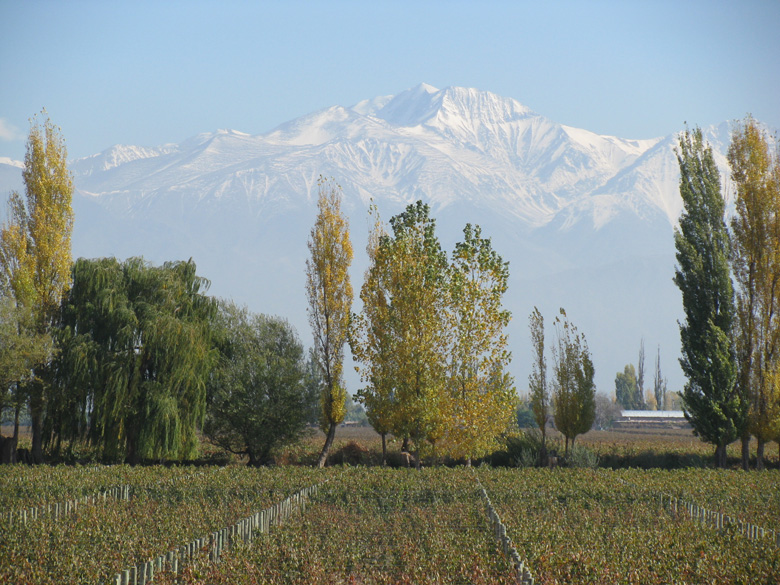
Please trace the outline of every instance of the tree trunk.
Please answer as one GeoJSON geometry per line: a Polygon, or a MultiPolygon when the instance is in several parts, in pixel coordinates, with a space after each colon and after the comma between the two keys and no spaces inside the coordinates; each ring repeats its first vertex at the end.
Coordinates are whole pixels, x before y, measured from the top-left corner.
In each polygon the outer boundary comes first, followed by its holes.
{"type": "Polygon", "coordinates": [[[318,460],[317,467],[319,468],[323,468],[327,461],[329,450],[334,440],[337,425],[334,423],[330,423],[325,443],[322,450],[318,460]]]}
{"type": "Polygon", "coordinates": [[[384,433],[381,433],[382,445],[382,466],[385,467],[387,466],[387,461],[386,440],[386,433],[382,432],[384,433]]]}
{"type": "Polygon", "coordinates": [[[31,454],[34,463],[38,464],[43,463],[42,436],[43,409],[40,403],[36,406],[31,408],[32,430],[32,445],[31,454]]]}
{"type": "Polygon", "coordinates": [[[718,468],[725,469],[727,466],[727,444],[717,444],[715,451],[715,467],[718,468]]]}
{"type": "Polygon", "coordinates": [[[743,436],[741,440],[742,443],[741,448],[741,463],[742,469],[746,471],[749,470],[750,448],[750,435],[748,434],[747,436],[743,436]]]}
{"type": "Polygon", "coordinates": [[[408,437],[404,437],[402,442],[401,451],[402,452],[404,452],[409,453],[409,439],[408,437]]]}
{"type": "Polygon", "coordinates": [[[757,440],[757,449],[756,470],[765,470],[764,460],[764,456],[765,446],[766,442],[763,439],[759,438],[757,440]]]}
{"type": "Polygon", "coordinates": [[[12,443],[13,447],[12,459],[11,462],[15,463],[17,458],[16,455],[17,455],[19,432],[19,424],[21,408],[21,404],[17,403],[14,414],[14,427],[12,443]]]}

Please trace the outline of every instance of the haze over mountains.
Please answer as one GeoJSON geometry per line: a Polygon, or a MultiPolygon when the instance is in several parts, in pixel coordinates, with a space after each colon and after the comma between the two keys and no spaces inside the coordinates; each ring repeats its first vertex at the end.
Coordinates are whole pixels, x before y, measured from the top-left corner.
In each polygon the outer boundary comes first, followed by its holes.
{"type": "MultiPolygon", "coordinates": [[[[212,280],[211,292],[247,304],[252,310],[287,316],[307,345],[310,341],[304,287],[305,244],[315,216],[319,176],[332,177],[342,186],[357,256],[351,274],[357,293],[367,263],[364,250],[368,228],[367,209],[373,200],[385,221],[419,198],[430,204],[444,249],[452,250],[466,223],[478,223],[510,266],[511,280],[505,303],[514,315],[509,331],[517,389],[523,395],[531,365],[527,317],[536,304],[546,317],[548,341],[553,339],[552,322],[560,306],[586,336],[595,360],[597,389],[611,395],[616,371],[636,361],[641,337],[646,344],[645,387],[651,386],[656,346],[661,345],[662,369],[674,391],[682,387],[677,319],[682,315],[680,295],[672,281],[674,266],[673,229],[682,207],[678,189],[678,165],[673,151],[677,136],[638,140],[605,136],[555,123],[514,100],[483,91],[454,87],[441,90],[423,84],[394,96],[379,97],[348,107],[332,106],[283,124],[264,134],[253,136],[230,129],[201,134],[181,143],[155,147],[117,146],[70,164],[76,182],[74,257],[142,256],[156,263],[193,257],[200,274],[212,280]]],[[[725,181],[729,125],[705,128],[725,181]]],[[[0,194],[22,188],[20,164],[0,158],[0,194]]],[[[359,389],[356,376],[346,379],[351,393],[359,389]]]]}

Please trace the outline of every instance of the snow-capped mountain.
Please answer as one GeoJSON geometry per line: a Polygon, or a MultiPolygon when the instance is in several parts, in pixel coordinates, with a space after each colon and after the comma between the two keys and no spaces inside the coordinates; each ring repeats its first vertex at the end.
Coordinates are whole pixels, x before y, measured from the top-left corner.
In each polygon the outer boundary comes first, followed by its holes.
{"type": "MultiPolygon", "coordinates": [[[[672,282],[674,261],[672,231],[681,210],[674,136],[637,140],[605,136],[557,124],[512,99],[473,89],[452,87],[441,90],[423,84],[394,96],[380,96],[349,107],[332,106],[283,124],[264,134],[254,136],[230,130],[201,134],[182,143],[150,148],[120,145],[70,164],[76,184],[74,255],[92,257],[142,255],[155,262],[193,256],[201,274],[212,280],[212,292],[247,304],[254,310],[287,316],[305,341],[308,337],[303,274],[308,234],[314,220],[319,176],[332,177],[342,186],[357,256],[351,276],[358,291],[366,261],[363,251],[368,228],[366,209],[373,199],[385,220],[419,198],[430,204],[444,248],[452,249],[466,222],[478,223],[510,265],[512,282],[507,302],[515,317],[510,331],[514,353],[513,371],[521,393],[525,387],[530,356],[526,318],[536,304],[551,321],[561,305],[587,337],[594,355],[599,389],[611,393],[615,373],[635,360],[642,336],[649,349],[660,343],[664,368],[675,390],[683,384],[678,369],[680,298],[672,282]]],[[[18,163],[0,159],[0,192],[22,187],[18,163]]],[[[725,175],[728,125],[706,130],[725,175]]]]}

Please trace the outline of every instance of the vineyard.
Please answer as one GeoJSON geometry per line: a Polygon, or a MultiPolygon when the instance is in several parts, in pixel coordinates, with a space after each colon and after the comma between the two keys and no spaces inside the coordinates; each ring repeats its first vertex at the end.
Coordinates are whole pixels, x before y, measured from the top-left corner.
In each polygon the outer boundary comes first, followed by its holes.
{"type": "Polygon", "coordinates": [[[432,468],[422,470],[340,467],[317,470],[299,467],[249,469],[242,467],[40,467],[10,466],[0,476],[0,582],[26,584],[59,583],[83,584],[142,582],[142,564],[157,558],[152,583],[220,584],[225,583],[518,583],[518,559],[535,583],[774,583],[780,582],[780,549],[774,529],[780,525],[779,474],[708,470],[648,471],[432,468]],[[274,507],[285,512],[266,524],[251,521],[274,507]],[[706,510],[709,516],[729,523],[705,522],[697,510],[706,510]],[[747,525],[765,528],[763,533],[742,530],[747,525]],[[316,485],[298,500],[290,497],[316,485]]]}

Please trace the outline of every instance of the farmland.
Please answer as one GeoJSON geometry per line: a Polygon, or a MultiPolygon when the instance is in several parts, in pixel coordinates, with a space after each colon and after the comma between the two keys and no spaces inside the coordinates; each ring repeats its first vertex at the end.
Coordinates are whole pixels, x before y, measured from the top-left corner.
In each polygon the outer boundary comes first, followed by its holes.
{"type": "Polygon", "coordinates": [[[659,470],[554,469],[428,468],[424,470],[339,466],[318,470],[297,466],[252,469],[232,464],[226,467],[99,466],[7,467],[0,477],[0,501],[5,512],[43,506],[45,511],[23,523],[4,514],[0,523],[0,583],[113,583],[120,570],[141,563],[210,534],[269,507],[307,486],[320,486],[304,507],[249,542],[236,537],[217,562],[209,560],[208,545],[176,574],[157,572],[155,583],[516,583],[512,566],[491,529],[479,488],[483,485],[517,552],[530,568],[536,583],[774,583],[780,581],[780,551],[773,536],[751,539],[739,532],[736,522],[750,522],[771,530],[780,524],[779,472],[750,473],[709,469],[659,470]],[[662,494],[730,516],[733,523],[717,529],[663,503],[662,494]],[[86,496],[120,485],[128,486],[129,498],[99,498],[55,519],[45,505],[86,496]]]}

